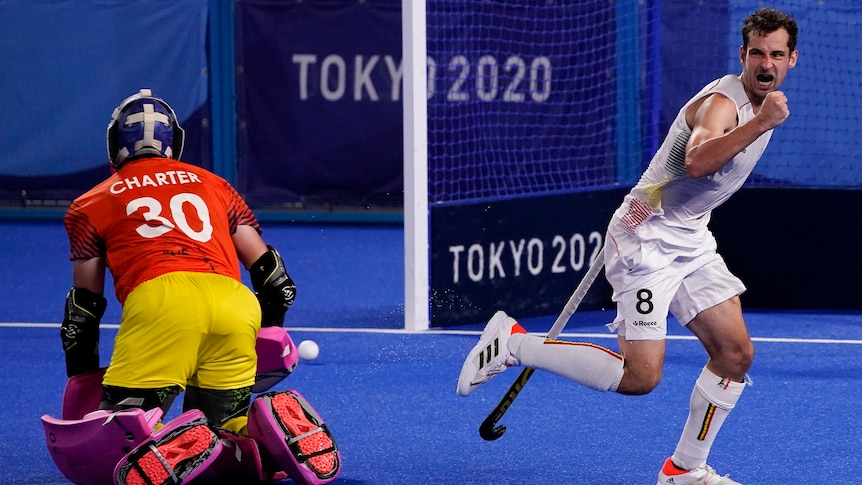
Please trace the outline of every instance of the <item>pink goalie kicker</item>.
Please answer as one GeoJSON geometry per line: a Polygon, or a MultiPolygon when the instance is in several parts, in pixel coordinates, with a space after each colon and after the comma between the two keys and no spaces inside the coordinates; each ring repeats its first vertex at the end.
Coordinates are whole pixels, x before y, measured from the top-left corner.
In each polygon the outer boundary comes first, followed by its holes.
{"type": "Polygon", "coordinates": [[[333,481],[339,474],[341,467],[341,456],[333,437],[323,420],[303,396],[293,389],[279,392],[271,392],[260,395],[254,401],[248,415],[248,433],[260,446],[261,454],[282,468],[297,485],[322,485],[333,481]]]}
{"type": "MultiPolygon", "coordinates": [[[[47,446],[57,467],[69,480],[78,485],[97,485],[114,482],[115,467],[129,452],[145,442],[163,434],[165,427],[152,436],[164,412],[158,408],[148,411],[133,409],[117,412],[98,410],[102,395],[102,381],[106,367],[69,378],[64,389],[61,420],[46,414],[41,418],[45,432],[47,446]]],[[[256,380],[252,391],[256,393],[265,392],[280,382],[295,370],[299,357],[297,347],[283,327],[265,327],[260,330],[256,344],[258,359],[256,380]]],[[[244,449],[242,462],[225,459],[193,471],[193,475],[215,473],[221,477],[227,476],[265,480],[273,477],[262,471],[256,445],[253,440],[223,435],[215,450],[207,449],[203,454],[212,456],[210,460],[217,459],[222,445],[244,449]]],[[[137,471],[124,470],[124,480],[141,482],[137,471]]],[[[140,465],[149,467],[154,461],[147,455],[140,457],[140,465]]],[[[172,420],[166,428],[180,425],[190,417],[172,420]]],[[[160,476],[159,466],[150,471],[156,476],[160,476]]],[[[316,477],[307,483],[324,483],[316,477]]],[[[189,432],[189,439],[195,437],[189,432]]]]}
{"type": "Polygon", "coordinates": [[[280,382],[295,370],[299,357],[297,348],[284,327],[263,327],[259,332],[256,343],[256,351],[258,358],[256,380],[252,390],[256,393],[265,392],[280,382]]]}
{"type": "Polygon", "coordinates": [[[138,408],[114,413],[106,410],[94,411],[79,419],[69,420],[57,419],[45,414],[41,417],[46,437],[47,447],[56,466],[69,480],[78,485],[100,485],[113,482],[114,465],[131,449],[148,439],[162,416],[162,409],[156,408],[146,412],[138,408]]]}
{"type": "Polygon", "coordinates": [[[69,379],[66,384],[64,389],[61,415],[63,420],[76,420],[81,419],[87,414],[98,409],[102,395],[102,380],[107,368],[102,368],[74,376],[69,379]]]}

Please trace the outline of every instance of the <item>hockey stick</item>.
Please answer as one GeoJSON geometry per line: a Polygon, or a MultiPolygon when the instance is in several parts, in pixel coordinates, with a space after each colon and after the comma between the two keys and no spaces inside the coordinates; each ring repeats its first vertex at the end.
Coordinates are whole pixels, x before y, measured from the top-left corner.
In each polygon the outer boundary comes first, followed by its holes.
{"type": "MultiPolygon", "coordinates": [[[[527,367],[522,370],[505,395],[479,426],[479,434],[484,440],[489,441],[499,439],[506,431],[505,425],[496,425],[506,412],[533,374],[535,369],[527,367]]],[[[557,338],[583,300],[586,294],[598,276],[604,265],[603,247],[597,255],[593,263],[582,279],[565,305],[562,311],[547,334],[546,339],[552,339],[557,338]]]]}

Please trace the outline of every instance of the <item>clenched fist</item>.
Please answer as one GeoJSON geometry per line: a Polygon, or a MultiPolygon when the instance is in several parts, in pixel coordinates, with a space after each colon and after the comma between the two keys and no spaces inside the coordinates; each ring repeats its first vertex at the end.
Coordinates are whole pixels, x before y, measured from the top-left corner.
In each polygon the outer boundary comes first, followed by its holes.
{"type": "Polygon", "coordinates": [[[786,95],[781,91],[774,91],[766,94],[757,116],[760,117],[769,129],[775,128],[786,120],[789,115],[789,110],[786,95]]]}

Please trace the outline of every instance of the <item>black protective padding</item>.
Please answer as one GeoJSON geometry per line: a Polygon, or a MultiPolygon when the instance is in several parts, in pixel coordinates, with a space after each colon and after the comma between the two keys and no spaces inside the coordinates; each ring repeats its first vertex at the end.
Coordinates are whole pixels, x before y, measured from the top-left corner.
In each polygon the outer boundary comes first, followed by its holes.
{"type": "Polygon", "coordinates": [[[203,412],[210,422],[219,425],[231,418],[247,412],[250,404],[252,386],[228,390],[221,390],[207,389],[194,386],[187,386],[184,397],[183,412],[193,409],[197,409],[203,412]]]}
{"type": "Polygon", "coordinates": [[[99,324],[107,305],[107,301],[104,296],[84,288],[73,287],[67,294],[64,316],[60,331],[60,336],[64,351],[67,375],[69,377],[95,370],[99,368],[99,324]]]}
{"type": "Polygon", "coordinates": [[[103,396],[99,408],[104,409],[111,410],[115,412],[131,408],[140,408],[146,410],[153,409],[159,407],[167,414],[180,391],[180,387],[175,385],[166,387],[145,389],[141,388],[130,388],[115,386],[103,385],[103,396]]]}
{"type": "Polygon", "coordinates": [[[270,326],[283,326],[285,314],[296,298],[296,285],[287,272],[283,260],[277,251],[271,246],[267,246],[268,250],[253,263],[248,269],[252,284],[261,307],[262,315],[261,325],[265,327],[270,326]]]}

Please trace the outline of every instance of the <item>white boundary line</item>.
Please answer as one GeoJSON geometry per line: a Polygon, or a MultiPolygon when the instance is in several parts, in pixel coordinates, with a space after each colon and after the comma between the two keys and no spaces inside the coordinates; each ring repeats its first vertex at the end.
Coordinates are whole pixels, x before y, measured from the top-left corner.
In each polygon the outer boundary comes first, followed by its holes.
{"type": "MultiPolygon", "coordinates": [[[[432,329],[421,331],[410,331],[402,329],[354,328],[307,327],[288,327],[288,331],[327,333],[354,333],[387,334],[430,335],[462,335],[477,336],[482,333],[478,330],[452,330],[432,329]]],[[[812,338],[768,337],[751,337],[754,342],[794,343],[862,345],[862,339],[834,339],[812,338]]],[[[0,328],[59,328],[61,324],[53,323],[0,322],[0,328]]],[[[587,339],[616,339],[617,335],[608,333],[569,333],[560,333],[560,337],[587,339]]],[[[695,336],[677,335],[668,335],[666,340],[697,340],[695,336]]],[[[119,329],[119,324],[102,324],[101,328],[119,329]]],[[[529,332],[534,335],[545,336],[541,332],[529,332]]]]}

